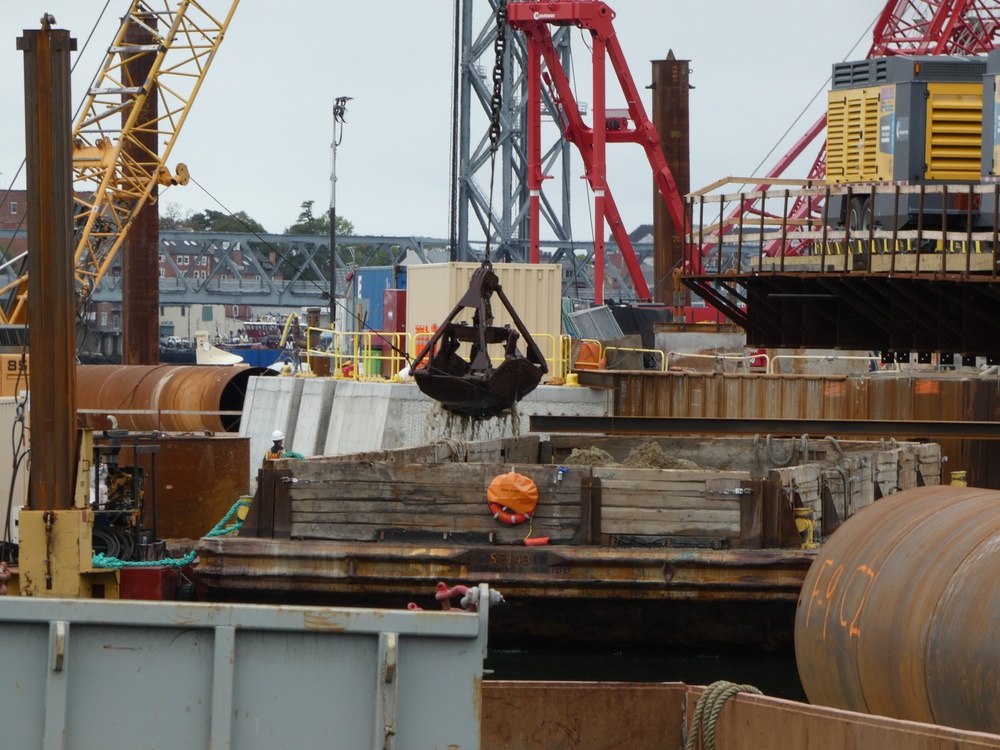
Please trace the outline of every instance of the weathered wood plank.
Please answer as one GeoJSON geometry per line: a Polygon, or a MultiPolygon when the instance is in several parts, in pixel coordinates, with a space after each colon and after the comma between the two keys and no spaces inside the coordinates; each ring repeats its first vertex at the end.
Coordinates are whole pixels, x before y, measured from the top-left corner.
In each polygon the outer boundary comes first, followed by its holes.
{"type": "Polygon", "coordinates": [[[603,530],[605,534],[617,534],[639,536],[736,536],[739,532],[738,523],[709,523],[690,524],[684,523],[676,524],[656,522],[641,523],[628,521],[624,522],[612,521],[605,519],[603,530]]]}
{"type": "MultiPolygon", "coordinates": [[[[337,541],[377,541],[379,532],[392,527],[375,524],[352,524],[348,525],[309,523],[298,522],[293,518],[291,533],[292,538],[337,541]]],[[[474,529],[458,528],[448,528],[428,529],[432,531],[449,532],[474,531],[489,531],[494,533],[494,543],[502,545],[523,545],[524,539],[529,533],[528,525],[508,526],[494,522],[493,526],[474,529]]],[[[533,538],[548,536],[563,543],[569,541],[573,533],[571,528],[554,525],[535,525],[529,530],[533,538]]],[[[424,527],[418,527],[423,530],[429,530],[424,527]]]]}
{"type": "MultiPolygon", "coordinates": [[[[341,503],[323,503],[319,501],[305,501],[292,504],[292,513],[302,516],[308,516],[316,521],[344,523],[359,522],[372,522],[383,523],[387,517],[406,517],[416,523],[433,523],[438,517],[485,517],[492,521],[493,515],[487,503],[449,504],[424,508],[417,508],[407,505],[378,502],[352,501],[341,503]]],[[[536,522],[545,519],[556,519],[579,520],[580,514],[579,509],[563,506],[539,505],[533,515],[536,522]]]]}
{"type": "Polygon", "coordinates": [[[651,521],[661,521],[665,523],[699,523],[705,521],[713,523],[733,523],[739,528],[740,513],[738,508],[731,510],[717,510],[658,508],[612,508],[604,507],[604,520],[621,522],[634,521],[641,523],[651,521]]]}
{"type": "Polygon", "coordinates": [[[504,463],[517,465],[524,464],[541,464],[540,445],[540,436],[534,434],[505,439],[504,454],[504,463]]]}
{"type": "MultiPolygon", "coordinates": [[[[706,481],[674,481],[667,477],[662,480],[649,480],[645,481],[614,478],[615,479],[602,479],[603,485],[607,489],[617,491],[629,491],[653,493],[684,493],[688,494],[705,493],[706,481]]],[[[738,480],[734,480],[733,487],[738,486],[738,480]]]]}
{"type": "Polygon", "coordinates": [[[743,483],[743,487],[751,491],[740,496],[739,540],[740,548],[747,549],[757,549],[761,548],[762,532],[762,509],[763,481],[754,480],[743,483]]]}
{"type": "MultiPolygon", "coordinates": [[[[318,514],[293,511],[292,518],[294,523],[301,523],[327,527],[331,526],[370,525],[380,528],[401,528],[452,531],[456,530],[471,531],[493,531],[500,527],[508,526],[497,521],[487,512],[476,515],[460,515],[428,517],[402,513],[385,513],[377,516],[369,515],[364,518],[355,516],[335,514],[318,514]]],[[[576,529],[576,519],[561,519],[550,517],[535,517],[531,525],[536,530],[542,528],[576,529]]],[[[524,526],[527,534],[527,524],[519,524],[524,526]]]]}
{"type": "Polygon", "coordinates": [[[708,479],[728,479],[738,482],[748,478],[748,473],[741,471],[730,471],[675,469],[644,469],[609,467],[593,467],[593,476],[601,478],[603,484],[614,480],[634,482],[651,481],[663,481],[703,483],[708,479]]]}
{"type": "Polygon", "coordinates": [[[459,463],[418,464],[401,464],[389,462],[330,462],[317,460],[296,462],[292,468],[293,475],[298,481],[300,487],[313,483],[328,483],[341,481],[394,482],[425,484],[434,481],[441,485],[474,481],[481,481],[485,475],[485,469],[482,465],[459,463]]]}
{"type": "Polygon", "coordinates": [[[604,489],[604,508],[633,508],[690,509],[707,508],[723,510],[738,510],[740,501],[734,496],[710,495],[703,493],[694,494],[629,492],[618,489],[604,489]]]}
{"type": "Polygon", "coordinates": [[[462,464],[401,464],[366,462],[353,464],[332,462],[319,471],[315,467],[299,475],[297,484],[292,485],[293,534],[307,538],[341,540],[374,538],[372,530],[393,528],[437,532],[494,532],[503,544],[520,543],[529,532],[536,536],[554,536],[568,542],[579,532],[581,511],[581,480],[590,476],[589,467],[578,467],[560,473],[557,466],[517,466],[518,472],[533,479],[539,491],[539,501],[531,525],[507,526],[495,520],[489,510],[486,491],[493,478],[510,470],[506,465],[462,464]]]}

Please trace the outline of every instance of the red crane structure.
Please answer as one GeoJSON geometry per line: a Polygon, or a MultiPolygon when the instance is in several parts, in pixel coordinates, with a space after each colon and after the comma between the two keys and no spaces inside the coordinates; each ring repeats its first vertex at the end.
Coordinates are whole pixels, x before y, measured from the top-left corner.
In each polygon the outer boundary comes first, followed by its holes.
{"type": "Polygon", "coordinates": [[[540,262],[539,217],[542,182],[548,177],[543,173],[541,154],[541,86],[544,78],[559,109],[566,139],[577,146],[585,165],[586,177],[594,194],[594,305],[603,305],[605,221],[618,245],[639,300],[651,300],[651,295],[606,179],[606,145],[613,143],[636,143],[644,147],[660,193],[665,201],[676,228],[685,227],[683,202],[661,150],[659,135],[646,114],[612,24],[615,14],[603,1],[578,2],[513,2],[507,4],[508,24],[526,34],[527,44],[527,134],[530,244],[530,263],[540,262]],[[566,72],[560,61],[549,30],[549,26],[574,26],[590,32],[592,39],[593,89],[593,121],[590,127],[585,124],[566,72]],[[610,60],[627,103],[628,117],[607,117],[605,60],[610,60]],[[547,68],[543,75],[541,61],[547,68]]]}
{"type": "MultiPolygon", "coordinates": [[[[865,59],[894,56],[931,55],[970,55],[981,54],[994,48],[1000,31],[1000,2],[992,0],[888,0],[873,28],[873,41],[865,59]]],[[[751,192],[765,191],[772,185],[766,180],[780,178],[826,128],[827,120],[825,112],[774,166],[751,192]]],[[[815,196],[810,198],[798,198],[788,213],[788,219],[814,219],[822,222],[822,197],[815,196]]],[[[739,215],[769,218],[776,216],[762,211],[757,199],[747,199],[731,212],[730,219],[739,215]]],[[[813,180],[822,180],[826,174],[826,144],[824,139],[817,156],[806,177],[813,180]]],[[[764,248],[765,254],[776,255],[783,251],[789,255],[798,254],[800,245],[792,240],[787,242],[772,241],[764,248]]],[[[716,245],[715,241],[703,243],[699,256],[691,259],[691,267],[700,267],[700,260],[716,245]]]]}

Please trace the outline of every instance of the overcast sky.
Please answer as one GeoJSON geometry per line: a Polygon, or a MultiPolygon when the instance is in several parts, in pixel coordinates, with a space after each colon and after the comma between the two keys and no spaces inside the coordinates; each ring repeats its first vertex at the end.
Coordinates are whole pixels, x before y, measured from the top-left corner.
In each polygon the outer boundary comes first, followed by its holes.
{"type": "MultiPolygon", "coordinates": [[[[448,237],[453,0],[357,2],[334,0],[243,0],[172,153],[170,167],[181,161],[211,196],[194,184],[169,189],[161,198],[161,206],[175,204],[184,212],[207,209],[245,211],[274,233],[295,222],[302,201],[313,200],[319,213],[326,210],[330,199],[332,103],[335,96],[351,95],[343,139],[337,153],[337,209],[361,234],[448,237]]],[[[701,0],[614,0],[615,29],[649,113],[650,60],[666,58],[668,50],[691,63],[691,185],[695,189],[728,175],[763,174],[823,112],[831,63],[864,57],[871,43],[870,27],[884,4],[873,0],[840,0],[837,4],[784,0],[701,0]]],[[[23,56],[15,47],[23,29],[37,29],[43,11],[78,39],[78,51],[95,31],[74,72],[74,110],[99,66],[129,1],[111,0],[100,26],[93,30],[106,0],[5,0],[0,25],[0,186],[9,187],[24,157],[23,56]]],[[[651,172],[639,145],[609,146],[609,183],[628,228],[652,221],[651,172]]],[[[581,181],[574,198],[574,239],[590,241],[586,194],[581,181]]],[[[589,57],[578,32],[574,37],[580,101],[589,101],[589,57]]],[[[608,75],[608,107],[625,105],[614,79],[608,75]]],[[[202,0],[210,9],[228,8],[228,0],[202,0]]],[[[807,164],[787,176],[803,176],[817,151],[811,150],[807,164]]],[[[475,22],[477,32],[485,23],[486,1],[475,22]]],[[[582,162],[574,160],[574,175],[583,175],[582,162]]],[[[13,187],[24,188],[23,171],[13,187]]]]}

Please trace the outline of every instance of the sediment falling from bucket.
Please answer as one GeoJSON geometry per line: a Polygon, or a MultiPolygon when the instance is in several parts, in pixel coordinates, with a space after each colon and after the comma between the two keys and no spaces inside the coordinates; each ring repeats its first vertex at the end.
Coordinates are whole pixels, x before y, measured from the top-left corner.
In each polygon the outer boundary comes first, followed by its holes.
{"type": "Polygon", "coordinates": [[[521,421],[516,404],[496,417],[484,418],[477,418],[448,411],[436,402],[428,410],[425,423],[424,442],[449,441],[471,442],[475,441],[508,437],[518,437],[521,433],[521,421]]]}

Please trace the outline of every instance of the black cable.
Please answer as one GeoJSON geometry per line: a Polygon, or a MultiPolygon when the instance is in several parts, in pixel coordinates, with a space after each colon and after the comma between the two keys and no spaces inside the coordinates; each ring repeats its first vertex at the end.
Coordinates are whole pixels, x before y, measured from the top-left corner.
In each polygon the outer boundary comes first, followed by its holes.
{"type": "MultiPolygon", "coordinates": [[[[760,168],[767,162],[783,140],[788,136],[792,129],[802,118],[808,109],[818,97],[821,94],[826,90],[827,85],[830,81],[832,77],[828,77],[820,88],[800,112],[799,114],[757,166],[751,173],[752,178],[760,168]]],[[[861,42],[871,31],[877,21],[881,11],[876,16],[854,44],[851,49],[842,61],[846,61],[861,42]]]]}

